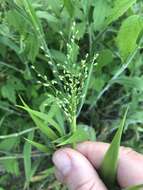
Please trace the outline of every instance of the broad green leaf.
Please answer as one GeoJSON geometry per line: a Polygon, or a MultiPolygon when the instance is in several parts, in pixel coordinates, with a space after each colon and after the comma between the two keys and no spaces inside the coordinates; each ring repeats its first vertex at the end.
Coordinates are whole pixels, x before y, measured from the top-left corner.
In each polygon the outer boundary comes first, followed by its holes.
{"type": "Polygon", "coordinates": [[[110,12],[107,18],[106,23],[108,25],[119,18],[121,16],[137,1],[135,0],[115,0],[113,4],[113,8],[110,9],[110,12]]]}
{"type": "Polygon", "coordinates": [[[26,33],[27,28],[27,24],[23,18],[23,17],[20,13],[15,10],[11,10],[7,12],[6,17],[7,21],[9,25],[10,26],[14,27],[15,31],[16,30],[22,34],[26,33]]]}
{"type": "Polygon", "coordinates": [[[18,176],[20,172],[19,170],[19,166],[18,161],[17,159],[8,159],[4,160],[0,160],[0,164],[2,168],[3,167],[5,170],[7,172],[13,175],[18,176]]]}
{"type": "Polygon", "coordinates": [[[8,83],[6,85],[2,86],[1,91],[3,97],[8,99],[8,100],[14,104],[16,104],[16,92],[14,87],[8,83]]]}
{"type": "Polygon", "coordinates": [[[131,187],[124,189],[122,190],[142,190],[143,188],[143,184],[139,185],[131,187]]]}
{"type": "Polygon", "coordinates": [[[108,2],[104,0],[97,0],[95,1],[94,2],[94,10],[93,14],[94,26],[95,31],[97,31],[103,28],[105,24],[105,20],[107,16],[110,11],[110,8],[108,2]]]}
{"type": "Polygon", "coordinates": [[[26,141],[38,149],[42,152],[49,153],[51,153],[51,151],[48,147],[44,145],[28,139],[25,139],[26,141]]]}
{"type": "Polygon", "coordinates": [[[13,41],[7,37],[4,36],[0,36],[0,43],[1,43],[10,48],[10,49],[15,51],[15,52],[22,62],[23,64],[25,61],[25,56],[24,58],[23,54],[20,53],[20,47],[13,41]]]}
{"type": "Polygon", "coordinates": [[[0,150],[9,151],[13,148],[16,146],[14,145],[17,145],[19,141],[17,137],[13,137],[15,138],[4,139],[6,140],[0,141],[0,150]]]}
{"type": "Polygon", "coordinates": [[[117,41],[117,45],[120,51],[121,55],[125,60],[129,54],[132,53],[137,46],[137,40],[139,36],[139,35],[143,29],[143,18],[141,16],[137,15],[133,15],[124,20],[122,24],[116,40],[117,41]]]}
{"type": "Polygon", "coordinates": [[[106,66],[107,65],[108,67],[108,64],[111,64],[113,60],[113,52],[111,50],[107,49],[102,49],[104,50],[101,50],[98,58],[97,59],[97,63],[98,63],[96,67],[97,70],[102,69],[102,67],[106,66]]]}
{"type": "Polygon", "coordinates": [[[100,171],[101,177],[106,185],[110,188],[114,185],[116,177],[117,168],[119,156],[119,151],[121,139],[124,126],[127,115],[128,109],[127,109],[124,115],[124,117],[118,130],[116,133],[115,137],[114,137],[110,146],[106,153],[101,165],[100,171]]]}
{"type": "Polygon", "coordinates": [[[74,13],[74,7],[72,1],[73,0],[63,0],[64,4],[64,5],[66,8],[70,16],[72,17],[74,13]]]}
{"type": "Polygon", "coordinates": [[[86,140],[95,141],[96,141],[96,133],[94,128],[90,126],[82,124],[78,124],[77,128],[79,128],[80,130],[80,128],[84,130],[84,132],[85,130],[88,135],[88,139],[86,140]]]}

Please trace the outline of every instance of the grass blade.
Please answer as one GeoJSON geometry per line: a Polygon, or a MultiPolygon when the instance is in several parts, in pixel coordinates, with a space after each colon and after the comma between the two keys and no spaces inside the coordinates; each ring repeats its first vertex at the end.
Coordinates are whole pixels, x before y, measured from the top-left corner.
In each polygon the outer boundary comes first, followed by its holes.
{"type": "Polygon", "coordinates": [[[110,188],[114,185],[116,176],[118,162],[119,152],[120,145],[121,139],[122,134],[125,122],[127,115],[128,109],[127,109],[124,115],[123,119],[119,128],[106,154],[101,165],[100,172],[102,178],[105,184],[110,188]]]}
{"type": "MultiPolygon", "coordinates": [[[[24,189],[27,189],[25,188],[29,187],[30,178],[31,170],[31,143],[30,145],[27,141],[24,146],[23,154],[24,156],[24,167],[25,173],[26,181],[24,189]]],[[[28,137],[31,141],[33,138],[34,133],[32,132],[30,132],[28,136],[28,137]]]]}
{"type": "Polygon", "coordinates": [[[21,108],[22,108],[28,112],[31,117],[38,128],[46,135],[47,135],[48,138],[52,140],[54,140],[58,137],[54,131],[49,127],[48,126],[42,119],[38,117],[38,113],[40,113],[39,111],[36,116],[34,113],[36,113],[26,105],[24,101],[23,101],[21,97],[21,100],[24,105],[24,107],[22,106],[17,106],[21,108]]]}
{"type": "Polygon", "coordinates": [[[32,118],[33,115],[34,119],[36,116],[38,120],[39,118],[46,126],[46,124],[50,124],[52,126],[58,131],[61,136],[65,133],[63,128],[60,127],[60,125],[58,125],[58,123],[52,119],[56,114],[57,110],[57,108],[55,108],[55,103],[52,107],[51,105],[51,108],[48,113],[49,114],[46,114],[42,112],[37,111],[32,109],[25,103],[21,97],[20,98],[24,106],[19,106],[19,105],[17,106],[23,109],[29,113],[32,118]]]}
{"type": "MultiPolygon", "coordinates": [[[[36,120],[40,125],[43,123],[43,125],[47,125],[48,123],[54,127],[60,134],[60,135],[64,133],[63,132],[59,126],[53,119],[49,118],[48,119],[48,115],[44,113],[33,110],[28,107],[21,106],[17,106],[23,109],[28,112],[31,117],[36,124],[36,120]]],[[[52,130],[50,127],[49,130],[52,130]]]]}
{"type": "Polygon", "coordinates": [[[48,138],[53,140],[57,138],[57,136],[55,132],[49,127],[48,126],[47,124],[44,124],[44,122],[36,116],[30,111],[28,110],[30,109],[27,110],[29,114],[35,123],[38,128],[46,135],[47,135],[48,138]]]}

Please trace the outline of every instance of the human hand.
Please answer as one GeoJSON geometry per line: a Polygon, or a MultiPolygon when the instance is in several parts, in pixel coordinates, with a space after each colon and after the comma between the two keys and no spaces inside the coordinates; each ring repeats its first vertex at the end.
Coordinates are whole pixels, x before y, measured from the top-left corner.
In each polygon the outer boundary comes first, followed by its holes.
{"type": "MultiPolygon", "coordinates": [[[[96,170],[98,170],[105,154],[109,146],[110,145],[106,143],[94,142],[85,142],[78,145],[76,150],[70,149],[72,148],[67,148],[61,149],[55,152],[53,156],[53,161],[56,167],[56,176],[59,181],[66,184],[68,186],[69,190],[107,190],[106,186],[104,184],[100,178],[96,170]]],[[[119,161],[117,175],[117,180],[120,187],[124,188],[136,185],[143,184],[143,155],[140,154],[136,152],[129,148],[122,147],[120,148],[119,161]]]]}

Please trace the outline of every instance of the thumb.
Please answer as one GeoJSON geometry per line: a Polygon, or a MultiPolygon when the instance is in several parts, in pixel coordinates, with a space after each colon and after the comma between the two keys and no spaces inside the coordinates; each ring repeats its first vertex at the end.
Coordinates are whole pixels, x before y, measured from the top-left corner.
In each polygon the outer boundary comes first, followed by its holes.
{"type": "Polygon", "coordinates": [[[70,190],[98,190],[107,190],[105,186],[101,180],[100,179],[97,173],[91,164],[83,155],[78,152],[74,150],[69,148],[64,148],[66,149],[61,149],[56,152],[55,153],[53,156],[53,161],[57,169],[56,170],[56,176],[61,182],[66,184],[70,190]]]}

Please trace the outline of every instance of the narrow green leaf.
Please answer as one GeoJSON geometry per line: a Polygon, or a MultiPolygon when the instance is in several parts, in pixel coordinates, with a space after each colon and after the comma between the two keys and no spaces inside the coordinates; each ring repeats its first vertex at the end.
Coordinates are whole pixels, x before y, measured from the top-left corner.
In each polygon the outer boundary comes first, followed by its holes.
{"type": "Polygon", "coordinates": [[[21,108],[22,108],[27,111],[35,123],[38,128],[46,135],[47,135],[48,138],[53,140],[57,138],[57,136],[55,132],[49,127],[48,126],[45,122],[38,117],[38,113],[36,111],[37,115],[35,115],[35,112],[27,106],[23,100],[21,98],[21,100],[25,107],[21,106],[17,106],[21,108]]]}
{"type": "MultiPolygon", "coordinates": [[[[63,134],[63,132],[61,128],[53,119],[49,118],[48,119],[48,115],[41,112],[36,111],[29,108],[30,107],[17,106],[23,109],[28,112],[31,117],[39,129],[40,128],[41,130],[44,130],[45,127],[45,133],[46,134],[50,136],[48,137],[52,136],[50,137],[56,138],[57,136],[53,130],[49,127],[48,128],[48,123],[54,127],[60,134],[63,134]]],[[[44,132],[44,131],[41,131],[43,132],[44,132]]]]}
{"type": "Polygon", "coordinates": [[[122,190],[142,190],[143,188],[143,184],[139,185],[131,187],[124,189],[122,190]]]}
{"type": "Polygon", "coordinates": [[[28,109],[29,110],[27,110],[33,120],[38,128],[46,135],[47,135],[48,138],[53,140],[57,138],[57,136],[53,130],[49,127],[48,126],[47,124],[46,124],[40,119],[36,116],[28,109]]]}
{"type": "Polygon", "coordinates": [[[119,128],[107,152],[108,153],[106,153],[101,165],[100,172],[102,178],[105,184],[110,188],[114,185],[116,177],[117,167],[118,163],[119,151],[121,139],[122,134],[125,123],[125,122],[127,115],[128,109],[127,109],[124,115],[123,119],[119,128]]]}
{"type": "Polygon", "coordinates": [[[25,139],[26,141],[41,151],[42,152],[49,153],[52,151],[46,146],[31,140],[27,139],[25,139]]]}
{"type": "Polygon", "coordinates": [[[61,128],[53,119],[49,118],[48,119],[48,115],[41,112],[36,111],[29,108],[27,104],[23,101],[21,97],[20,98],[24,106],[17,106],[27,111],[35,123],[38,128],[45,134],[49,137],[48,138],[53,140],[57,138],[58,138],[58,137],[54,131],[49,127],[48,126],[47,122],[51,124],[61,135],[63,132],[61,128]]]}
{"type": "Polygon", "coordinates": [[[55,104],[52,107],[51,105],[51,109],[50,109],[48,114],[43,113],[38,111],[33,110],[23,101],[21,97],[20,98],[24,106],[19,106],[19,105],[17,106],[23,109],[29,113],[29,114],[34,116],[38,118],[36,119],[40,119],[45,125],[49,123],[52,126],[58,131],[61,136],[65,133],[64,132],[63,128],[60,127],[57,122],[52,119],[52,117],[54,117],[55,116],[57,111],[58,111],[58,109],[55,104]]]}

